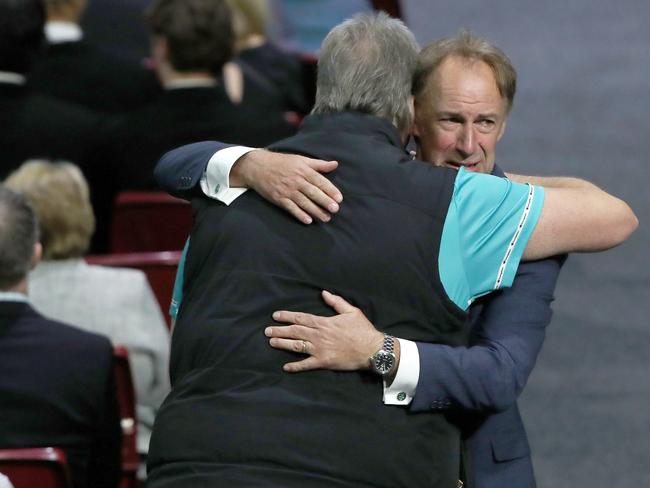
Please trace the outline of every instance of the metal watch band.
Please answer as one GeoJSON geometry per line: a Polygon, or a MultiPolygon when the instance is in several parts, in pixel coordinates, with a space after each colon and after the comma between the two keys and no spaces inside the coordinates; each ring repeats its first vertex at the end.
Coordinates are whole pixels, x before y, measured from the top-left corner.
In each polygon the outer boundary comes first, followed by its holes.
{"type": "Polygon", "coordinates": [[[394,353],[394,337],[388,334],[385,334],[384,337],[383,350],[384,350],[389,353],[394,353]]]}

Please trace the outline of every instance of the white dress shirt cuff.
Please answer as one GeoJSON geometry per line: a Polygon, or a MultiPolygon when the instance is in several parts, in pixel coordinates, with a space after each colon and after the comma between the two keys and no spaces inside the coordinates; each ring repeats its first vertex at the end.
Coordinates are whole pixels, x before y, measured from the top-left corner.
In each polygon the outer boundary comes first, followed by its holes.
{"type": "Polygon", "coordinates": [[[248,189],[244,188],[231,188],[229,182],[230,171],[239,158],[256,148],[241,146],[234,146],[217,151],[209,161],[205,172],[201,178],[200,182],[201,188],[204,194],[209,197],[220,201],[227,205],[231,203],[248,189]]]}
{"type": "Polygon", "coordinates": [[[383,398],[384,405],[409,405],[415,394],[419,378],[420,367],[419,354],[417,346],[415,342],[403,339],[397,339],[400,344],[400,362],[394,379],[391,385],[387,387],[384,381],[383,398]]]}

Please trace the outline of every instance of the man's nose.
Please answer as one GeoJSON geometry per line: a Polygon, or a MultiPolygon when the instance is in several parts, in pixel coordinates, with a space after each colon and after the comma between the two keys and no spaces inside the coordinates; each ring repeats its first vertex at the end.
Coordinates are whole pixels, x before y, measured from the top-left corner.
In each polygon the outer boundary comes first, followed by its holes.
{"type": "Polygon", "coordinates": [[[462,153],[465,157],[475,153],[477,148],[477,139],[474,128],[471,124],[467,124],[462,126],[457,142],[457,147],[458,151],[462,153]]]}

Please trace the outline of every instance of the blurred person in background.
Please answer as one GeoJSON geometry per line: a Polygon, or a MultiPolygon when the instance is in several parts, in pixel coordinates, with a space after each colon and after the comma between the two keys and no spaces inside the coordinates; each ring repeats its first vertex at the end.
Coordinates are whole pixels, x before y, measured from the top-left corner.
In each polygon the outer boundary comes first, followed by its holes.
{"type": "Polygon", "coordinates": [[[121,118],[103,134],[97,157],[104,172],[97,180],[103,182],[94,189],[98,223],[97,249],[106,249],[112,204],[117,192],[129,190],[154,190],[158,188],[153,178],[153,168],[163,153],[177,146],[205,139],[220,139],[246,145],[262,146],[293,133],[295,129],[286,122],[281,111],[271,112],[267,107],[237,106],[230,101],[219,78],[223,66],[233,55],[234,38],[230,10],[225,1],[201,0],[154,0],[147,11],[147,20],[151,33],[151,48],[155,69],[164,91],[158,100],[121,118]]]}
{"type": "Polygon", "coordinates": [[[46,161],[28,161],[5,180],[6,186],[27,195],[33,205],[39,221],[44,260],[29,274],[30,297],[34,307],[47,316],[108,337],[115,344],[125,345],[128,349],[134,380],[138,426],[138,451],[143,454],[147,452],[150,434],[156,412],[169,388],[168,370],[169,352],[169,336],[163,316],[145,275],[139,270],[88,265],[83,259],[94,229],[94,218],[89,199],[87,183],[79,169],[71,163],[53,163],[46,161]]]}
{"type": "Polygon", "coordinates": [[[236,58],[224,66],[224,83],[230,98],[236,103],[259,105],[276,104],[283,110],[296,112],[301,115],[308,113],[311,108],[304,89],[302,68],[298,56],[281,49],[268,38],[267,30],[271,20],[271,8],[269,0],[227,0],[232,10],[235,41],[236,58]]]}
{"type": "Polygon", "coordinates": [[[44,7],[41,0],[0,0],[0,151],[2,158],[0,165],[0,178],[4,178],[9,172],[31,157],[61,158],[73,161],[86,171],[89,151],[99,119],[97,115],[81,107],[47,96],[36,93],[25,85],[33,60],[42,44],[45,16],[44,7]]]}
{"type": "Polygon", "coordinates": [[[70,102],[79,104],[92,110],[108,114],[125,112],[136,108],[151,100],[158,89],[154,74],[135,63],[124,60],[109,52],[99,48],[87,40],[80,26],[81,19],[87,4],[87,0],[44,0],[47,15],[45,27],[46,47],[37,59],[28,77],[30,86],[36,90],[70,102]]]}
{"type": "Polygon", "coordinates": [[[38,239],[39,231],[35,213],[25,196],[0,185],[0,448],[57,447],[64,449],[70,469],[74,488],[116,488],[120,474],[121,448],[121,433],[113,366],[113,351],[109,340],[102,335],[85,331],[47,318],[32,308],[28,294],[27,276],[30,269],[39,262],[42,249],[38,239]]]}

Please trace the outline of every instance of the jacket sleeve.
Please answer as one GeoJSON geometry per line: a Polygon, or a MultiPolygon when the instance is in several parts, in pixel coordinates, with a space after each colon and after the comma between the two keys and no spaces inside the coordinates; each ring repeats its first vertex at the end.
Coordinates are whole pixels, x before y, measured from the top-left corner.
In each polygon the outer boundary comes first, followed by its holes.
{"type": "Polygon", "coordinates": [[[504,410],[514,403],[521,392],[533,368],[545,337],[545,330],[552,317],[551,303],[558,275],[565,258],[564,256],[533,262],[521,263],[512,287],[481,299],[470,309],[470,347],[455,347],[426,343],[417,343],[420,359],[420,373],[416,393],[411,406],[411,411],[442,410],[454,407],[473,410],[504,410]]]}
{"type": "Polygon", "coordinates": [[[212,156],[219,150],[231,147],[231,145],[214,141],[204,141],[179,147],[166,153],[157,164],[154,171],[154,176],[159,186],[165,191],[177,197],[189,200],[194,197],[202,195],[200,183],[202,177],[212,156]]]}

